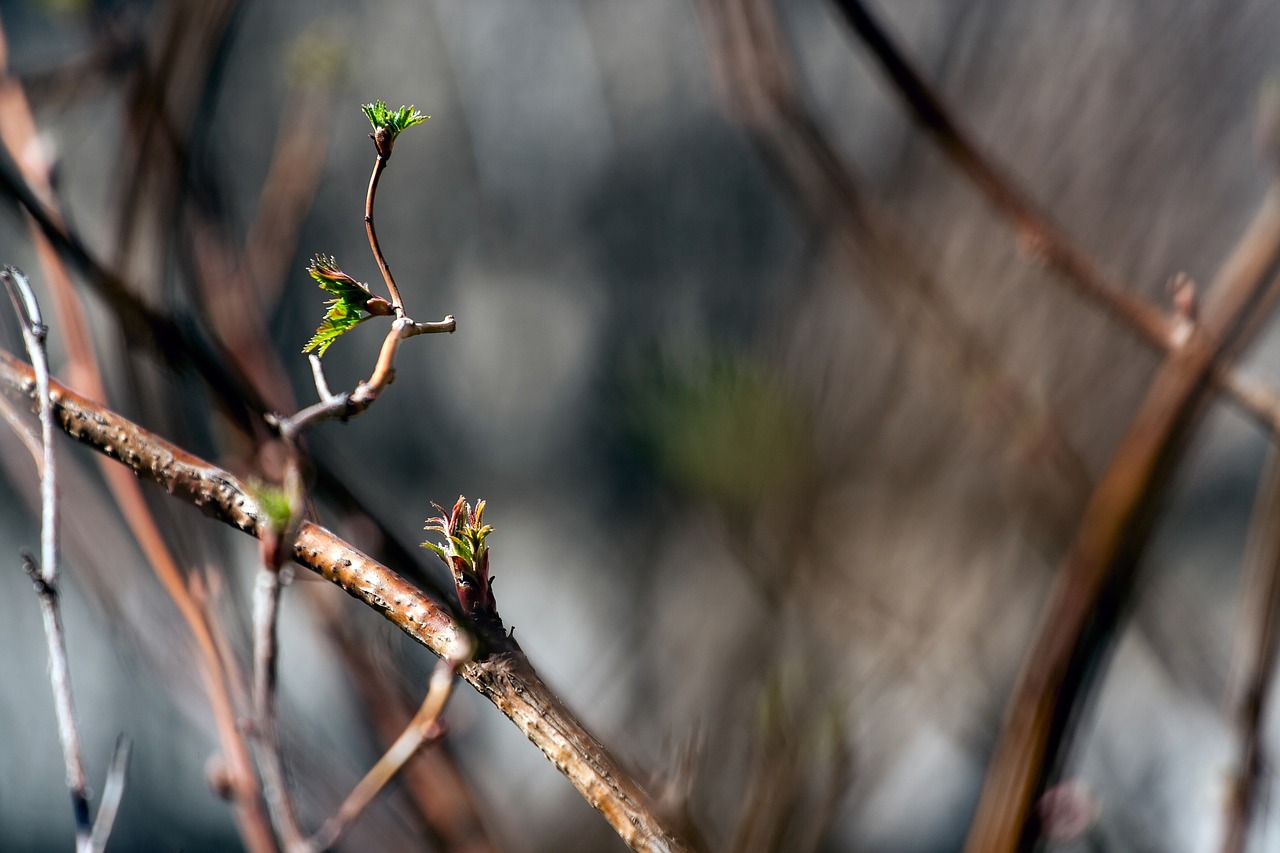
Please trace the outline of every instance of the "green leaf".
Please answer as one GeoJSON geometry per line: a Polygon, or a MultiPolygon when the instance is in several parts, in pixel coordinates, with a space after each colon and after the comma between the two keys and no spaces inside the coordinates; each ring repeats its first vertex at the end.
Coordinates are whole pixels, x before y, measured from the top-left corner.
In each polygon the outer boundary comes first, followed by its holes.
{"type": "Polygon", "coordinates": [[[460,567],[464,572],[482,580],[487,577],[487,556],[488,547],[485,540],[492,531],[492,526],[481,524],[485,502],[479,500],[473,510],[461,495],[451,512],[447,512],[437,504],[432,504],[441,515],[427,519],[425,530],[442,535],[445,539],[440,542],[423,542],[422,546],[434,552],[451,568],[455,568],[454,560],[460,561],[460,567]]]}
{"type": "Polygon", "coordinates": [[[273,530],[277,533],[284,531],[292,517],[292,508],[288,494],[283,488],[252,478],[247,485],[250,493],[260,509],[266,516],[273,530]]]}
{"type": "Polygon", "coordinates": [[[326,302],[328,309],[323,321],[302,351],[306,353],[316,349],[321,358],[330,345],[339,337],[376,313],[386,313],[377,303],[385,305],[385,301],[373,296],[367,286],[357,281],[337,267],[333,258],[317,255],[308,268],[310,275],[323,289],[337,297],[326,302]]]}
{"type": "Polygon", "coordinates": [[[385,129],[390,132],[393,141],[401,133],[408,128],[426,121],[430,117],[419,112],[413,105],[403,106],[396,110],[390,109],[385,102],[378,100],[370,104],[362,104],[362,109],[375,131],[385,129]]]}

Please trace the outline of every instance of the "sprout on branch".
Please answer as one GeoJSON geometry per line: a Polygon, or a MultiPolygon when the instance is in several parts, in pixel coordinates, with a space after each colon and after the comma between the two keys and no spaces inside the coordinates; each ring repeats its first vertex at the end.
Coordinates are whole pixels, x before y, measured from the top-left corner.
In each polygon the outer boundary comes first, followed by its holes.
{"type": "Polygon", "coordinates": [[[378,100],[370,104],[362,104],[362,109],[374,129],[373,138],[379,154],[383,159],[389,159],[396,137],[408,128],[425,121],[430,117],[421,113],[412,105],[400,107],[397,111],[390,109],[385,102],[378,100]]]}
{"type": "Polygon", "coordinates": [[[451,570],[463,610],[473,616],[494,611],[489,581],[489,550],[485,540],[493,529],[482,521],[485,502],[479,499],[474,508],[460,495],[451,511],[447,513],[439,504],[431,504],[442,514],[427,520],[425,530],[445,536],[444,541],[439,543],[428,541],[421,545],[437,554],[451,570]]]}
{"type": "Polygon", "coordinates": [[[374,296],[367,286],[357,281],[337,267],[333,258],[317,255],[308,268],[310,275],[323,289],[337,297],[326,302],[328,310],[323,321],[303,350],[304,353],[318,349],[318,355],[323,356],[328,347],[339,337],[371,316],[389,316],[392,312],[390,304],[384,299],[374,296]]]}

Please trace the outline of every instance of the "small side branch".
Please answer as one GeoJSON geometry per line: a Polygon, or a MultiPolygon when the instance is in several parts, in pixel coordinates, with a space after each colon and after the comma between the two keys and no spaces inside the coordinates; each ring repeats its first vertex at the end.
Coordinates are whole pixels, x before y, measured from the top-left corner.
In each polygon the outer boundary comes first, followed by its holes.
{"type": "Polygon", "coordinates": [[[311,839],[311,847],[317,851],[328,850],[385,786],[418,752],[422,747],[438,738],[445,731],[439,719],[451,693],[458,662],[443,660],[438,662],[430,680],[429,688],[421,706],[401,735],[374,766],[354,788],[335,813],[311,839]]]}
{"type": "Polygon", "coordinates": [[[268,420],[287,442],[296,442],[298,436],[311,427],[323,421],[337,419],[344,420],[362,413],[371,406],[394,379],[394,363],[401,341],[423,334],[450,333],[456,331],[456,320],[451,314],[440,321],[428,322],[416,322],[404,315],[395,319],[384,341],[370,378],[361,382],[351,391],[335,394],[330,391],[319,358],[311,355],[311,366],[320,400],[289,417],[269,416],[268,420]]]}

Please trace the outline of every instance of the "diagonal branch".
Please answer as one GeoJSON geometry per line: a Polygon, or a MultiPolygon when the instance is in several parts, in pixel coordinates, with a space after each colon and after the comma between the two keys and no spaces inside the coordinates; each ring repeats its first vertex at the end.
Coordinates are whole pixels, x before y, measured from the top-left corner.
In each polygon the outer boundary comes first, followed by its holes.
{"type": "Polygon", "coordinates": [[[349,794],[332,817],[326,821],[310,840],[311,850],[324,851],[332,847],[350,825],[386,785],[421,749],[444,732],[440,717],[451,694],[456,668],[461,663],[442,659],[437,664],[430,680],[428,691],[419,709],[403,732],[349,794]]]}
{"type": "Polygon", "coordinates": [[[1060,765],[1072,726],[1122,616],[1161,496],[1196,421],[1210,395],[1215,366],[1247,343],[1242,327],[1254,332],[1260,324],[1250,321],[1258,305],[1271,302],[1280,286],[1280,190],[1273,189],[1211,286],[1204,319],[1183,346],[1166,357],[1087,506],[1071,550],[1057,574],[1009,704],[1006,720],[989,765],[966,848],[969,853],[1000,853],[1028,848],[1038,834],[1033,804],[1060,765]]]}
{"type": "MultiPolygon", "coordinates": [[[[496,706],[545,754],[634,851],[690,851],[695,849],[668,827],[649,795],[630,773],[586,728],[542,680],[513,639],[486,636],[485,652],[459,668],[463,678],[496,706]]],[[[50,389],[56,422],[70,436],[129,467],[137,476],[159,483],[176,496],[198,506],[218,520],[261,539],[269,529],[269,522],[244,485],[232,474],[186,452],[120,416],[54,382],[50,389]]],[[[448,609],[393,572],[319,525],[303,521],[293,544],[292,560],[346,590],[437,655],[448,660],[465,659],[471,643],[470,632],[453,618],[448,609]]],[[[0,392],[30,409],[37,404],[32,368],[0,350],[0,392]]]]}
{"type": "MultiPolygon", "coordinates": [[[[1015,180],[984,154],[945,103],[871,14],[863,0],[831,0],[878,63],[909,110],[959,170],[967,176],[1001,215],[1008,219],[1024,245],[1051,268],[1059,272],[1080,295],[1105,309],[1157,351],[1170,354],[1180,346],[1185,332],[1183,324],[1110,275],[1050,217],[1015,180]]],[[[1280,425],[1280,398],[1268,389],[1259,387],[1224,367],[1214,367],[1209,379],[1253,420],[1274,433],[1280,425]]]]}

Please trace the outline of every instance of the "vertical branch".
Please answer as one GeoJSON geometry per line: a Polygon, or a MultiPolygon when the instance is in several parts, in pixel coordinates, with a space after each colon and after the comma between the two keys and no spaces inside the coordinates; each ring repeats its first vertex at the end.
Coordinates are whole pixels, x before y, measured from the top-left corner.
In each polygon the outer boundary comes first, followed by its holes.
{"type": "MultiPolygon", "coordinates": [[[[109,400],[93,346],[83,307],[62,257],[67,254],[116,310],[127,333],[140,334],[158,347],[168,361],[200,363],[203,375],[219,378],[210,383],[228,406],[259,405],[251,390],[229,377],[219,361],[177,324],[150,309],[118,278],[94,261],[82,243],[67,229],[53,197],[51,165],[42,155],[30,107],[17,79],[10,74],[0,81],[0,140],[21,169],[29,187],[16,184],[8,188],[29,215],[33,241],[49,284],[60,329],[64,329],[69,368],[77,388],[96,400],[109,400]]],[[[238,827],[251,853],[270,853],[275,847],[245,743],[237,727],[235,705],[230,696],[227,676],[214,644],[211,624],[193,598],[180,569],[144,499],[137,479],[113,465],[100,465],[106,484],[147,561],[189,628],[196,645],[199,674],[211,708],[219,740],[231,774],[238,827]]],[[[0,26],[0,70],[8,63],[4,29],[0,26]]],[[[10,176],[0,169],[0,183],[10,176]]]]}
{"type": "Polygon", "coordinates": [[[25,275],[13,267],[5,267],[0,273],[21,325],[22,337],[35,373],[41,431],[41,455],[37,460],[41,481],[41,565],[37,567],[29,556],[24,555],[24,567],[34,582],[40,602],[49,656],[50,677],[66,779],[72,802],[75,825],[77,853],[92,853],[92,829],[78,729],[76,724],[65,641],[58,599],[58,521],[56,456],[53,443],[53,404],[50,394],[50,381],[45,343],[47,331],[42,319],[38,303],[25,275]]]}
{"type": "Polygon", "coordinates": [[[1268,708],[1280,634],[1280,527],[1275,523],[1280,509],[1280,450],[1272,445],[1258,489],[1250,530],[1241,620],[1248,638],[1241,649],[1244,678],[1239,695],[1233,698],[1239,737],[1239,755],[1225,817],[1227,829],[1221,853],[1243,853],[1257,805],[1266,759],[1261,728],[1268,708]]]}
{"type": "Polygon", "coordinates": [[[397,287],[379,243],[376,233],[373,214],[374,202],[380,178],[386,166],[389,155],[389,149],[387,158],[379,151],[371,174],[366,197],[364,215],[366,230],[371,249],[389,291],[393,308],[398,317],[403,315],[403,304],[397,287]]]}
{"type": "Polygon", "coordinates": [[[278,641],[278,624],[283,568],[301,519],[304,499],[298,449],[289,435],[284,442],[288,454],[283,492],[272,497],[286,504],[282,512],[279,507],[269,520],[271,525],[260,541],[262,559],[255,585],[253,609],[253,683],[254,737],[266,803],[279,838],[286,853],[304,853],[310,849],[298,820],[284,768],[276,726],[276,704],[278,641]]]}

